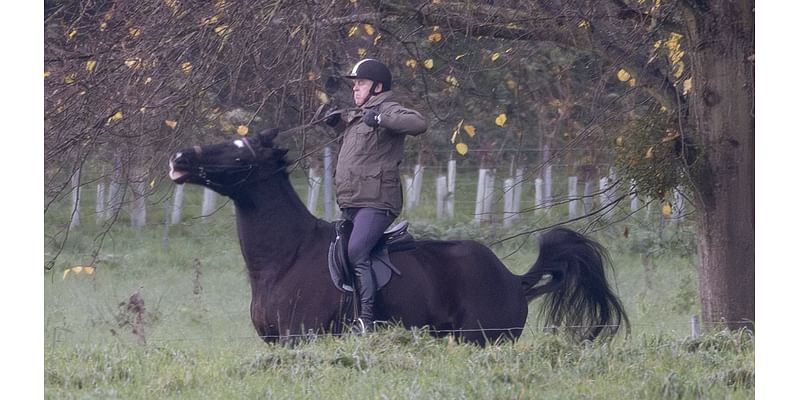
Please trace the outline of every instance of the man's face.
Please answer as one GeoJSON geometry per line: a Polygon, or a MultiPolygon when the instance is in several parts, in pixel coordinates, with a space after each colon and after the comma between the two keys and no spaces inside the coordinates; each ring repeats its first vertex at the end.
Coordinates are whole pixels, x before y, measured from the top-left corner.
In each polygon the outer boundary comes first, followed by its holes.
{"type": "MultiPolygon", "coordinates": [[[[354,104],[359,107],[363,105],[366,101],[373,83],[373,81],[368,79],[354,79],[353,94],[354,104]]],[[[382,84],[378,83],[376,87],[376,92],[380,92],[382,89],[382,84]]]]}

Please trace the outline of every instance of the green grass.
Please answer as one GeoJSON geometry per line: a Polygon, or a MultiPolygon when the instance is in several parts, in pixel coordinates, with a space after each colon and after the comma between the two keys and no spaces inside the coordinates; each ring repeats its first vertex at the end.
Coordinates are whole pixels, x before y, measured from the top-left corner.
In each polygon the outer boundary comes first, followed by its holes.
{"type": "MultiPolygon", "coordinates": [[[[64,273],[65,268],[89,263],[99,235],[88,216],[80,229],[71,233],[53,269],[44,274],[45,398],[425,398],[602,398],[717,398],[748,399],[754,397],[754,339],[749,333],[711,332],[697,339],[690,339],[690,317],[699,313],[694,254],[681,247],[679,227],[655,232],[646,223],[626,222],[632,234],[623,237],[616,228],[592,235],[608,247],[615,263],[615,286],[631,318],[632,336],[588,347],[568,343],[561,335],[545,333],[533,321],[538,310],[535,302],[530,308],[529,324],[519,341],[481,348],[394,327],[365,338],[347,336],[314,338],[292,348],[265,344],[256,335],[249,318],[250,291],[230,211],[226,207],[203,223],[192,216],[199,208],[199,191],[187,193],[186,222],[168,229],[168,247],[164,241],[164,227],[156,223],[137,231],[120,223],[106,235],[93,275],[64,273]],[[145,302],[138,335],[132,331],[136,323],[127,306],[134,292],[145,302]],[[652,267],[645,270],[640,253],[652,252],[652,267]]],[[[418,237],[465,237],[491,241],[511,232],[497,227],[476,227],[467,221],[430,222],[428,205],[412,226],[418,237]]],[[[492,248],[514,273],[526,271],[536,257],[536,244],[525,238],[492,248]]],[[[533,227],[559,217],[550,215],[524,221],[533,227]]],[[[45,261],[58,250],[49,240],[45,248],[45,261]]],[[[46,230],[58,228],[53,215],[47,217],[46,230]]]]}

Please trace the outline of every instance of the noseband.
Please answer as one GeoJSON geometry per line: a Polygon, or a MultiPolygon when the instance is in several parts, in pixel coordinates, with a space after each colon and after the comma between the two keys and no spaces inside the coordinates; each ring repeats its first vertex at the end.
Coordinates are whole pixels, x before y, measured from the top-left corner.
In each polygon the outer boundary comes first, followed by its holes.
{"type": "MultiPolygon", "coordinates": [[[[259,165],[255,162],[251,162],[246,164],[233,166],[227,165],[221,165],[208,167],[198,166],[197,169],[197,176],[201,178],[208,187],[212,188],[223,189],[225,188],[234,189],[249,180],[255,168],[259,165]],[[208,177],[208,172],[214,172],[220,170],[224,170],[233,171],[234,173],[248,171],[247,175],[238,181],[230,185],[222,185],[212,181],[208,177]]],[[[257,157],[257,154],[247,138],[245,137],[239,139],[251,153],[254,159],[257,157]]],[[[194,153],[198,161],[202,160],[203,152],[202,147],[195,145],[193,147],[194,153]]],[[[236,161],[241,163],[241,158],[237,157],[236,161]]]]}

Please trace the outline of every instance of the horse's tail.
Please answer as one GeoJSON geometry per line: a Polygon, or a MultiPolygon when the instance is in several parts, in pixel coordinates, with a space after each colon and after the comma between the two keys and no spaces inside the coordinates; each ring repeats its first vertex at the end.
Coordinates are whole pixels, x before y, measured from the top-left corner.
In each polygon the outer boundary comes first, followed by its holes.
{"type": "Polygon", "coordinates": [[[521,276],[525,295],[529,302],[538,297],[544,295],[540,317],[544,317],[546,326],[564,326],[572,337],[579,340],[593,340],[600,336],[614,337],[620,327],[625,326],[626,334],[630,332],[628,317],[619,299],[610,287],[605,275],[604,262],[609,265],[607,252],[600,244],[574,231],[564,228],[557,228],[544,233],[539,240],[540,252],[538,259],[527,273],[521,276]]]}

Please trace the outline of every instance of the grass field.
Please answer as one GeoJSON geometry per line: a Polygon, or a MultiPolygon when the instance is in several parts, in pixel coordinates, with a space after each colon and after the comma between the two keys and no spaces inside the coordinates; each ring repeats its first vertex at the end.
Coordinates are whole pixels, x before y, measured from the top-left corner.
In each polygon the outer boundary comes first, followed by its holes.
{"type": "MultiPolygon", "coordinates": [[[[672,231],[659,232],[660,241],[654,241],[652,232],[631,225],[632,234],[624,237],[614,230],[595,236],[610,249],[615,266],[616,288],[631,318],[632,336],[590,346],[570,344],[561,335],[543,332],[533,321],[537,311],[535,302],[530,308],[529,324],[519,341],[480,348],[428,336],[423,332],[390,327],[368,337],[318,337],[291,348],[265,344],[257,337],[249,318],[249,288],[231,214],[225,207],[205,222],[189,217],[186,223],[169,228],[166,246],[164,227],[157,224],[137,231],[120,224],[107,235],[93,274],[65,272],[67,268],[88,263],[98,235],[89,224],[71,234],[53,269],[44,274],[45,398],[363,398],[374,399],[443,398],[630,399],[649,398],[749,399],[755,396],[754,337],[748,333],[720,331],[690,338],[690,318],[699,313],[694,255],[680,246],[679,234],[672,231]],[[642,253],[652,253],[644,268],[642,253]],[[140,302],[130,300],[135,293],[140,302]]],[[[492,248],[516,274],[525,271],[536,258],[535,244],[508,243],[492,248]]],[[[476,234],[475,228],[463,223],[444,229],[419,218],[415,233],[419,236],[468,236],[476,234]]],[[[45,261],[57,251],[51,244],[45,246],[45,261]]],[[[499,231],[481,237],[503,236],[499,231]]]]}

